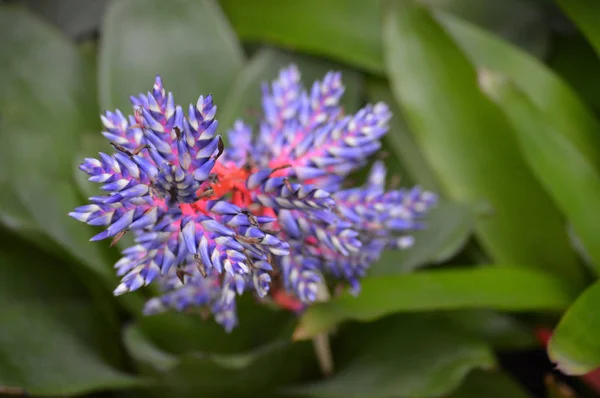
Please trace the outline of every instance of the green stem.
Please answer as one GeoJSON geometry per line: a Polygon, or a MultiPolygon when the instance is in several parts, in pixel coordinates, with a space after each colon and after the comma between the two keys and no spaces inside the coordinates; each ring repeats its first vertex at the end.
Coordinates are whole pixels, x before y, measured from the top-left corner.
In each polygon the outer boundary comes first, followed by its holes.
{"type": "MultiPolygon", "coordinates": [[[[313,339],[313,344],[320,369],[323,375],[327,377],[333,374],[334,370],[334,364],[329,339],[329,335],[326,331],[317,335],[313,339]]],[[[327,287],[323,282],[319,286],[317,293],[317,302],[325,302],[330,300],[330,294],[327,287]]]]}

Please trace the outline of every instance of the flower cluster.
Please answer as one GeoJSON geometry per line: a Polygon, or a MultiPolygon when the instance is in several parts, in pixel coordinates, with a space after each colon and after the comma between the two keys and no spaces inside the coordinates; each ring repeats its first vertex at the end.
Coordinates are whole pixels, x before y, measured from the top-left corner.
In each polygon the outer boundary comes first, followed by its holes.
{"type": "Polygon", "coordinates": [[[249,125],[238,120],[227,134],[230,147],[226,148],[217,132],[216,108],[210,96],[202,96],[185,112],[164,89],[161,79],[157,76],[152,91],[132,98],[133,115],[126,117],[120,111],[108,112],[101,117],[105,130],[103,134],[116,150],[112,156],[101,152],[98,158],[87,158],[80,166],[107,194],[90,198],[90,204],[75,209],[70,215],[77,220],[106,228],[90,240],[112,239],[114,243],[128,231],[134,234],[135,244],[123,251],[123,257],[114,265],[122,281],[115,290],[116,295],[132,291],[159,279],[162,295],[148,301],[144,312],[151,314],[173,309],[181,311],[198,307],[209,308],[218,322],[230,331],[237,323],[235,297],[249,290],[262,298],[275,289],[284,289],[303,303],[314,302],[325,275],[347,281],[354,292],[358,291],[360,278],[385,249],[409,247],[413,242],[407,232],[421,227],[419,220],[435,202],[435,195],[418,189],[385,191],[385,169],[382,163],[375,163],[366,184],[358,188],[343,188],[344,177],[366,164],[366,159],[380,148],[380,139],[387,131],[391,113],[385,104],[368,105],[353,115],[345,115],[338,103],[344,91],[340,73],[330,72],[307,92],[301,85],[299,72],[294,65],[282,70],[272,85],[264,85],[262,103],[264,114],[255,138],[249,125]]]}

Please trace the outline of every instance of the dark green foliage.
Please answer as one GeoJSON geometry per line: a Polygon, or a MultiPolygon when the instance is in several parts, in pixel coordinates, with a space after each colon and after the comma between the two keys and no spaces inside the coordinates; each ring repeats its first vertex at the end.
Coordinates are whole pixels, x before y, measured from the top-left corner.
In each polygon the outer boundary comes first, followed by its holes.
{"type": "MultiPolygon", "coordinates": [[[[252,397],[528,397],[531,385],[543,385],[541,378],[521,386],[496,357],[507,350],[545,349],[534,336],[539,329],[556,331],[549,344],[549,357],[565,375],[582,375],[600,366],[600,288],[596,280],[600,266],[600,105],[600,6],[596,0],[478,0],[303,0],[111,0],[39,0],[0,4],[0,391],[48,396],[113,394],[124,397],[252,397]],[[254,122],[260,106],[260,82],[273,79],[279,68],[296,62],[307,84],[333,69],[343,71],[346,111],[353,112],[368,101],[385,100],[395,112],[381,157],[403,185],[419,184],[443,197],[410,251],[386,254],[372,268],[358,297],[343,293],[306,311],[300,318],[272,306],[259,306],[251,296],[240,301],[240,326],[228,336],[218,325],[191,314],[170,314],[146,318],[139,313],[146,293],[136,292],[117,299],[110,292],[118,283],[111,266],[119,254],[105,243],[88,243],[89,229],[65,216],[94,192],[75,170],[83,156],[108,148],[99,138],[99,112],[128,105],[128,96],[145,88],[159,72],[182,105],[195,100],[196,95],[212,93],[217,103],[221,134],[239,117],[254,122]],[[321,376],[310,338],[329,331],[335,368],[330,379],[321,376]]],[[[547,394],[562,394],[558,383],[547,394]]]]}

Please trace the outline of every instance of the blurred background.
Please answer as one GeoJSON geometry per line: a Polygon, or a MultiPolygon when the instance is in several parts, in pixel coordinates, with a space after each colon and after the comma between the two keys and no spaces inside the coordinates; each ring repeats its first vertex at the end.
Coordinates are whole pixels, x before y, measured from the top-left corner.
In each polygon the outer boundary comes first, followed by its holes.
{"type": "Polygon", "coordinates": [[[0,396],[177,397],[345,397],[368,398],[417,397],[600,397],[600,315],[600,287],[593,283],[600,268],[600,3],[596,0],[196,0],[1,0],[0,6],[0,396]],[[409,251],[386,254],[371,270],[357,299],[342,295],[299,316],[244,296],[239,305],[240,326],[230,334],[197,314],[140,315],[148,289],[116,298],[111,294],[118,281],[112,267],[120,252],[104,242],[88,243],[92,230],[65,215],[95,192],[77,166],[85,157],[110,148],[101,135],[100,113],[108,110],[130,111],[129,95],[147,91],[157,72],[182,105],[193,101],[201,94],[213,93],[221,134],[238,118],[254,122],[260,113],[260,82],[274,80],[279,69],[292,63],[298,65],[307,86],[330,70],[343,71],[345,111],[352,114],[367,102],[386,101],[395,113],[380,157],[403,186],[418,185],[439,193],[442,199],[409,251]],[[331,376],[322,376],[311,338],[328,330],[335,370],[331,376]]]}

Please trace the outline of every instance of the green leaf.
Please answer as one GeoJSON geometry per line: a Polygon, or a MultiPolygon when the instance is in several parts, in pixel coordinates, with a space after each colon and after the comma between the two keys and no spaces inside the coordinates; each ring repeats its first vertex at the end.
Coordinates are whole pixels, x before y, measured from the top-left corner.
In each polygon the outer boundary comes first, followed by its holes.
{"type": "Polygon", "coordinates": [[[582,375],[595,369],[600,366],[600,341],[598,337],[600,330],[600,318],[598,314],[598,304],[600,300],[600,282],[596,282],[583,293],[567,311],[556,328],[548,346],[548,354],[562,372],[571,375],[582,375]]]}
{"type": "Polygon", "coordinates": [[[240,324],[230,333],[225,333],[224,329],[211,318],[203,320],[197,314],[193,315],[173,312],[154,316],[141,317],[136,326],[156,345],[163,350],[176,354],[183,354],[196,351],[205,353],[226,354],[250,350],[279,338],[289,338],[292,332],[291,327],[295,322],[295,318],[291,313],[283,311],[275,311],[265,306],[258,305],[255,299],[248,295],[237,299],[237,310],[240,324]],[[263,325],[270,325],[266,330],[263,325]]]}
{"type": "Polygon", "coordinates": [[[587,103],[596,110],[600,110],[600,77],[597,72],[600,68],[600,60],[589,43],[581,36],[559,36],[554,39],[553,49],[547,61],[550,66],[559,74],[564,81],[569,83],[587,103]]]}
{"type": "Polygon", "coordinates": [[[485,70],[481,72],[482,89],[500,105],[512,122],[524,156],[530,167],[547,189],[567,217],[586,252],[594,262],[596,273],[600,273],[600,243],[597,238],[600,233],[600,173],[567,134],[547,121],[544,115],[512,84],[500,75],[485,70]]]}
{"type": "Polygon", "coordinates": [[[466,335],[438,315],[411,314],[391,317],[372,324],[357,327],[350,336],[341,336],[338,344],[345,348],[344,356],[350,356],[349,360],[345,361],[331,378],[292,389],[292,393],[306,397],[349,398],[424,397],[445,395],[458,387],[469,371],[475,368],[489,368],[495,365],[494,357],[489,347],[482,341],[466,335]]]}
{"type": "MultiPolygon", "coordinates": [[[[11,175],[10,170],[10,166],[6,156],[0,156],[0,222],[6,227],[24,236],[38,235],[41,239],[43,234],[38,226],[25,207],[20,201],[16,193],[11,189],[10,184],[11,175]]],[[[6,135],[0,130],[0,138],[6,135]]],[[[0,115],[2,115],[2,108],[0,108],[0,115]]]]}
{"type": "Polygon", "coordinates": [[[0,248],[0,322],[2,326],[0,333],[0,386],[10,386],[22,388],[36,396],[45,395],[61,396],[85,393],[98,390],[131,387],[138,384],[139,380],[121,371],[123,358],[119,342],[119,331],[112,318],[116,314],[95,307],[84,286],[70,270],[68,265],[34,249],[29,245],[2,234],[0,248]]]}
{"type": "Polygon", "coordinates": [[[0,108],[0,133],[2,137],[2,162],[9,172],[6,177],[11,189],[29,216],[43,232],[106,281],[113,282],[113,276],[106,259],[106,254],[100,245],[87,242],[93,234],[90,228],[65,215],[75,207],[83,204],[72,178],[73,158],[77,152],[81,133],[96,130],[96,119],[91,120],[88,115],[97,113],[94,98],[89,98],[87,88],[91,77],[85,60],[74,46],[52,29],[38,21],[21,8],[2,6],[0,10],[0,35],[3,39],[0,44],[0,108]]]}
{"type": "Polygon", "coordinates": [[[488,398],[530,398],[531,396],[517,383],[509,376],[503,372],[495,371],[485,371],[475,370],[469,374],[464,382],[458,390],[451,394],[448,398],[479,398],[483,397],[488,398]]]}
{"type": "Polygon", "coordinates": [[[99,63],[99,91],[101,107],[108,109],[120,108],[125,111],[131,108],[129,101],[130,96],[148,92],[151,88],[156,74],[160,74],[167,90],[173,92],[176,101],[186,109],[187,104],[196,102],[200,94],[206,95],[212,93],[217,106],[221,106],[244,62],[242,49],[218,6],[211,0],[179,0],[167,2],[160,0],[126,0],[110,2],[103,25],[103,35],[99,63]]]}
{"type": "Polygon", "coordinates": [[[386,103],[391,109],[393,116],[390,123],[390,130],[384,139],[387,144],[395,154],[400,162],[411,178],[413,180],[425,189],[436,191],[440,190],[438,180],[423,155],[406,123],[405,119],[400,110],[396,105],[391,92],[386,82],[372,79],[367,83],[367,91],[369,99],[373,102],[382,101],[386,103]]]}
{"type": "Polygon", "coordinates": [[[486,68],[503,73],[517,85],[544,114],[547,119],[558,126],[564,131],[583,153],[593,160],[596,167],[600,170],[600,151],[595,150],[600,146],[600,124],[592,111],[578,96],[576,92],[548,67],[532,56],[480,29],[446,14],[438,13],[437,19],[476,66],[480,68],[486,68]]]}
{"type": "Polygon", "coordinates": [[[410,248],[399,251],[385,251],[378,262],[372,265],[368,272],[368,276],[377,276],[409,272],[424,265],[443,262],[452,257],[462,249],[470,236],[475,225],[475,214],[471,207],[457,203],[441,202],[429,214],[426,221],[426,228],[413,233],[415,244],[410,248]]]}
{"type": "Polygon", "coordinates": [[[51,22],[63,31],[67,35],[75,39],[92,34],[95,30],[99,28],[107,0],[54,0],[48,1],[24,0],[23,3],[31,10],[45,19],[51,22]]]}
{"type": "Polygon", "coordinates": [[[579,255],[584,264],[591,269],[594,270],[595,266],[590,256],[585,249],[581,241],[574,231],[572,225],[568,225],[567,228],[571,241],[573,247],[579,255]]]}
{"type": "MultiPolygon", "coordinates": [[[[5,164],[7,158],[3,156],[3,161],[0,161],[0,221],[3,225],[12,230],[25,236],[38,235],[41,239],[42,235],[41,229],[38,226],[25,207],[21,202],[16,194],[11,188],[9,180],[11,176],[8,168],[5,164]]],[[[0,137],[4,136],[0,131],[0,137]]]]}
{"type": "Polygon", "coordinates": [[[293,64],[297,65],[302,75],[302,82],[309,90],[314,80],[321,80],[328,71],[333,70],[342,72],[345,90],[341,103],[348,112],[355,112],[359,107],[362,84],[362,77],[358,72],[342,65],[303,55],[294,54],[270,48],[263,48],[256,53],[239,74],[225,102],[218,112],[219,125],[225,128],[230,128],[235,120],[239,118],[251,123],[257,118],[247,114],[249,110],[255,113],[261,110],[261,84],[264,82],[268,83],[277,78],[280,69],[293,64]]]}
{"type": "Polygon", "coordinates": [[[42,304],[20,303],[5,303],[0,311],[0,321],[3,325],[0,340],[0,385],[20,387],[33,394],[61,396],[87,393],[98,390],[124,388],[136,386],[138,382],[135,378],[109,366],[101,357],[100,351],[91,350],[84,337],[77,334],[68,323],[68,319],[91,325],[98,324],[89,310],[89,303],[56,302],[42,304]]]}
{"type": "Polygon", "coordinates": [[[364,321],[370,321],[395,312],[411,312],[435,310],[480,309],[486,308],[507,311],[540,311],[561,310],[567,307],[575,295],[566,281],[536,270],[519,267],[500,266],[485,266],[487,267],[429,271],[400,275],[388,275],[380,277],[367,278],[363,281],[360,295],[356,298],[347,292],[328,302],[312,306],[304,313],[294,335],[295,339],[306,339],[330,328],[342,321],[350,319],[364,321]]]}
{"type": "Polygon", "coordinates": [[[577,26],[588,39],[599,55],[600,55],[600,27],[597,22],[600,17],[600,3],[594,0],[556,0],[556,2],[577,26]]]}
{"type": "Polygon", "coordinates": [[[429,5],[433,10],[437,10],[454,15],[462,20],[475,24],[485,30],[499,35],[505,40],[513,43],[521,47],[529,53],[541,58],[548,51],[550,35],[550,27],[546,20],[546,14],[542,2],[511,0],[499,2],[482,2],[478,0],[416,0],[422,4],[429,5]]]}
{"type": "Polygon", "coordinates": [[[493,311],[487,310],[458,310],[444,313],[444,318],[458,329],[468,334],[484,340],[496,349],[507,350],[530,349],[539,345],[531,328],[520,322],[514,316],[493,311]]]}
{"type": "Polygon", "coordinates": [[[124,331],[124,341],[127,349],[135,361],[141,362],[149,364],[155,369],[162,372],[168,371],[177,365],[178,360],[176,355],[163,351],[147,338],[141,328],[134,324],[126,327],[124,331]]]}
{"type": "Polygon", "coordinates": [[[275,0],[256,0],[249,2],[230,0],[220,0],[222,7],[239,36],[245,40],[256,41],[266,41],[291,48],[310,52],[314,54],[327,55],[335,59],[357,65],[370,71],[382,72],[380,33],[377,28],[381,7],[381,1],[365,2],[361,0],[305,0],[301,3],[275,0]]]}
{"type": "Polygon", "coordinates": [[[161,397],[175,395],[179,397],[216,397],[220,396],[235,397],[249,397],[271,391],[279,386],[295,381],[308,370],[316,367],[310,344],[291,343],[288,341],[276,340],[252,350],[234,354],[218,354],[194,351],[177,356],[167,353],[156,347],[138,327],[134,326],[125,329],[125,343],[132,356],[138,364],[142,373],[154,379],[155,383],[149,386],[148,395],[161,397]]]}
{"type": "MultiPolygon", "coordinates": [[[[223,9],[239,36],[244,40],[268,42],[290,48],[327,56],[359,67],[378,74],[384,74],[383,50],[380,29],[380,17],[383,11],[382,0],[365,1],[357,0],[306,0],[301,3],[275,0],[255,0],[251,2],[241,2],[234,0],[220,0],[223,9]]],[[[481,4],[479,0],[418,0],[434,9],[441,8],[455,13],[505,37],[540,55],[545,51],[549,32],[542,18],[541,5],[517,0],[505,0],[501,2],[481,4]]]]}
{"type": "Polygon", "coordinates": [[[580,285],[582,275],[563,224],[562,216],[535,178],[527,169],[510,126],[501,112],[478,90],[476,74],[472,66],[444,31],[423,8],[414,5],[409,1],[389,3],[396,6],[385,12],[384,31],[387,70],[391,81],[392,89],[423,152],[451,198],[460,202],[471,203],[488,202],[494,214],[478,223],[477,234],[482,244],[498,263],[515,264],[550,270],[580,285]],[[544,244],[540,245],[539,230],[544,230],[544,244]]]}

